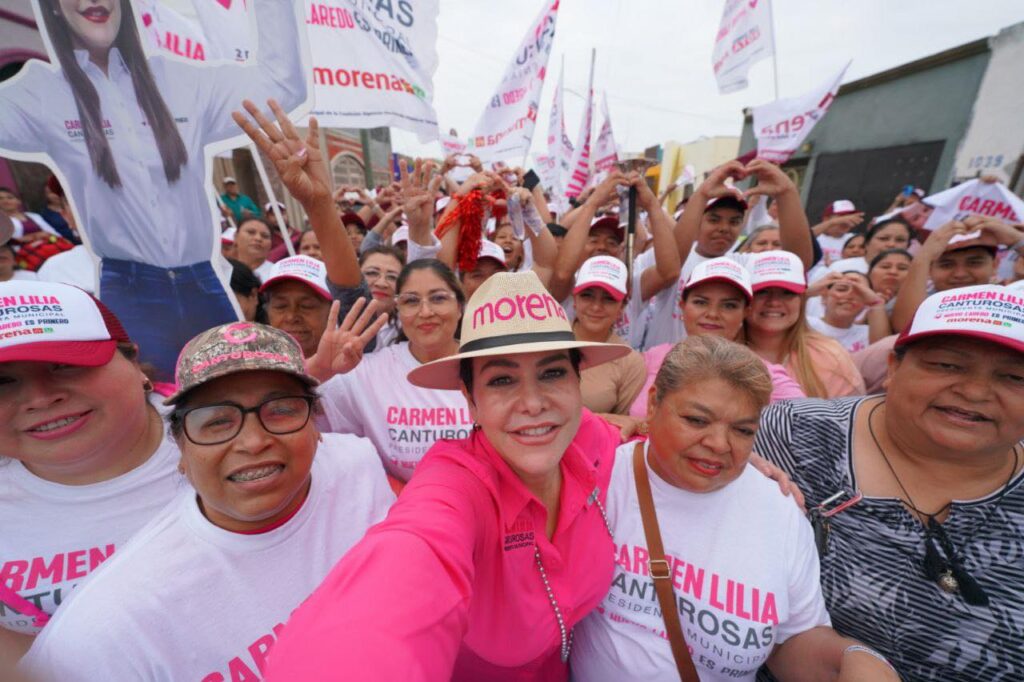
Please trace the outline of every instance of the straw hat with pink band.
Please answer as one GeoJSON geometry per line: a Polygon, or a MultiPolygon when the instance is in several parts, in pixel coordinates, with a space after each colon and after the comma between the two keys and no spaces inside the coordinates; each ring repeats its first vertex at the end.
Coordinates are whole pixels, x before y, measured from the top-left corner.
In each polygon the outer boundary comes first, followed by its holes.
{"type": "Polygon", "coordinates": [[[261,293],[278,283],[285,281],[297,281],[307,285],[322,297],[329,301],[333,300],[327,285],[326,267],[323,262],[305,255],[298,255],[282,259],[274,264],[270,274],[259,289],[261,293]]]}
{"type": "Polygon", "coordinates": [[[82,290],[69,285],[42,281],[11,280],[0,284],[0,363],[15,362],[42,362],[91,367],[103,366],[112,359],[118,343],[132,343],[117,317],[101,302],[82,290]]]}
{"type": "Polygon", "coordinates": [[[462,321],[459,353],[420,366],[408,373],[410,383],[426,388],[456,390],[460,388],[459,365],[462,359],[560,350],[579,349],[582,355],[581,370],[622,357],[632,351],[627,345],[577,341],[564,308],[546,289],[532,270],[518,273],[497,273],[486,280],[476,291],[466,306],[462,321]]]}
{"type": "Polygon", "coordinates": [[[700,285],[711,282],[724,282],[732,285],[741,291],[749,302],[753,297],[753,293],[749,271],[742,265],[733,259],[726,257],[719,257],[703,261],[694,268],[684,288],[685,293],[700,285]]]}
{"type": "Polygon", "coordinates": [[[774,250],[753,254],[747,262],[747,268],[750,274],[752,289],[754,293],[767,288],[778,287],[799,294],[803,294],[807,288],[806,278],[803,263],[800,258],[791,252],[779,250],[774,250]]]}
{"type": "Polygon", "coordinates": [[[900,348],[923,338],[939,336],[962,336],[986,340],[1006,347],[1019,353],[1024,353],[1024,292],[999,285],[990,284],[958,288],[933,294],[924,301],[917,310],[911,323],[898,337],[894,347],[900,348]]]}
{"type": "Polygon", "coordinates": [[[594,256],[584,262],[577,275],[573,294],[577,294],[588,288],[595,287],[603,289],[617,301],[623,300],[627,296],[628,273],[625,264],[619,259],[608,256],[594,256]]]}

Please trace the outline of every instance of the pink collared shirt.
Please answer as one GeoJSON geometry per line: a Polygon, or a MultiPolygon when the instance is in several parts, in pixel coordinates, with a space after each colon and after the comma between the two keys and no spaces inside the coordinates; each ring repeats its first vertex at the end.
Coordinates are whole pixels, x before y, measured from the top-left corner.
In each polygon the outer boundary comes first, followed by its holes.
{"type": "Polygon", "coordinates": [[[266,680],[326,679],[335,680],[524,680],[561,681],[567,679],[567,666],[560,661],[560,631],[533,555],[536,542],[554,595],[568,627],[575,625],[607,594],[613,571],[613,544],[592,493],[604,500],[620,431],[584,410],[579,431],[560,462],[563,477],[558,524],[550,541],[545,535],[546,511],[478,430],[464,441],[438,441],[428,453],[384,522],[376,526],[339,562],[312,596],[292,615],[271,655],[266,680]]]}

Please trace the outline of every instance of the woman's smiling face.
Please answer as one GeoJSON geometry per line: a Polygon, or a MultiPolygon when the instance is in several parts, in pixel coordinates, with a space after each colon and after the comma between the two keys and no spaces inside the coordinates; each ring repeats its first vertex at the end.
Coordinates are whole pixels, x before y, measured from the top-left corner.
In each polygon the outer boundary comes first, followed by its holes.
{"type": "Polygon", "coordinates": [[[59,0],[60,9],[73,35],[74,47],[92,52],[109,50],[119,33],[122,17],[120,0],[59,0]]]}

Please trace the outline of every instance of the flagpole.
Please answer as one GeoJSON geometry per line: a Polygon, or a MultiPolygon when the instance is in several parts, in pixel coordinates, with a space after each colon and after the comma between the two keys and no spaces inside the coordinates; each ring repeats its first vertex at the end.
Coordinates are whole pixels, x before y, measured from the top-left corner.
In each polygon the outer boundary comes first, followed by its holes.
{"type": "Polygon", "coordinates": [[[281,213],[276,196],[259,152],[254,143],[249,143],[249,148],[260,178],[270,201],[271,211],[274,215],[277,222],[277,226],[285,244],[289,256],[295,256],[295,249],[281,213]]]}
{"type": "Polygon", "coordinates": [[[777,56],[777,50],[775,37],[776,33],[776,29],[774,19],[774,13],[771,2],[769,0],[768,5],[769,19],[772,31],[772,57],[773,71],[774,93],[774,99],[779,100],[779,74],[777,56]]]}

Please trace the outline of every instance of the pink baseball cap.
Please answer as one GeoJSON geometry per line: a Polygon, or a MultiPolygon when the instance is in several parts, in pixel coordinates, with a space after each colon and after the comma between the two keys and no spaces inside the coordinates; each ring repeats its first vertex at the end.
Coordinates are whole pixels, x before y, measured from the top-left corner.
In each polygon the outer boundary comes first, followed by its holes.
{"type": "Polygon", "coordinates": [[[617,258],[602,255],[592,257],[584,262],[577,275],[573,293],[577,294],[590,287],[598,287],[606,291],[617,301],[623,300],[627,293],[628,274],[625,264],[617,258]]]}
{"type": "Polygon", "coordinates": [[[396,246],[401,242],[408,242],[409,238],[409,228],[406,226],[399,226],[393,233],[390,241],[392,246],[396,246]]]}
{"type": "Polygon", "coordinates": [[[481,239],[477,260],[485,258],[489,258],[496,261],[501,265],[503,269],[507,269],[507,263],[505,258],[505,254],[502,248],[492,241],[485,239],[481,239]]]}
{"type": "Polygon", "coordinates": [[[329,301],[333,300],[327,284],[326,267],[323,262],[305,255],[298,255],[282,259],[274,264],[270,274],[259,290],[262,293],[275,284],[286,280],[297,281],[307,285],[322,297],[329,301]]]}
{"type": "Polygon", "coordinates": [[[753,296],[750,275],[746,268],[731,258],[725,257],[717,257],[699,263],[693,270],[684,288],[684,292],[691,290],[699,285],[711,282],[723,282],[733,285],[741,291],[749,302],[753,296]]]}
{"type": "Polygon", "coordinates": [[[44,362],[91,367],[104,365],[112,358],[118,342],[132,343],[118,319],[104,304],[81,289],[65,284],[42,281],[12,280],[0,284],[0,363],[25,361],[44,362]]]}
{"type": "Polygon", "coordinates": [[[987,284],[954,289],[930,295],[918,308],[912,321],[896,340],[894,347],[898,348],[923,338],[944,335],[966,336],[993,342],[1024,354],[1024,326],[1019,311],[1024,309],[1024,292],[999,285],[987,284]]]}
{"type": "Polygon", "coordinates": [[[854,204],[852,201],[843,199],[831,202],[824,210],[823,214],[823,218],[828,218],[833,216],[850,214],[858,212],[854,204]]]}
{"type": "Polygon", "coordinates": [[[601,228],[613,230],[616,234],[620,242],[624,240],[625,233],[625,229],[619,222],[618,216],[614,215],[604,215],[593,220],[588,230],[592,231],[595,229],[601,228]]]}
{"type": "Polygon", "coordinates": [[[781,250],[773,250],[754,254],[747,262],[753,293],[771,287],[778,287],[802,295],[807,289],[806,277],[802,260],[793,253],[781,250]]]}

